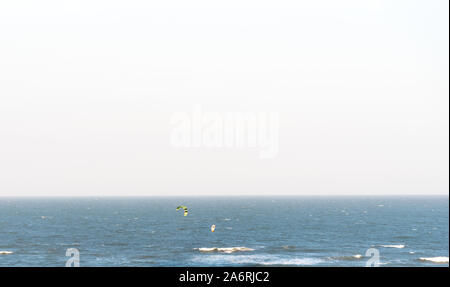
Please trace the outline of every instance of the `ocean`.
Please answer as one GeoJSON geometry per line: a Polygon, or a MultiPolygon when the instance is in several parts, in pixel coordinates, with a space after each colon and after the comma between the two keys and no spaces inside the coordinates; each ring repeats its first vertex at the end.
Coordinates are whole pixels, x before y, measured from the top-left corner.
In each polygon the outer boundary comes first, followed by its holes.
{"type": "Polygon", "coordinates": [[[65,255],[68,248],[75,248],[79,251],[79,266],[306,266],[366,266],[368,261],[380,266],[449,266],[449,196],[383,197],[324,197],[171,197],[97,198],[0,198],[0,266],[51,266],[64,267],[69,257],[65,255]],[[189,213],[183,217],[183,212],[175,210],[178,205],[187,205],[189,213]],[[213,223],[217,227],[213,233],[210,228],[213,223]]]}

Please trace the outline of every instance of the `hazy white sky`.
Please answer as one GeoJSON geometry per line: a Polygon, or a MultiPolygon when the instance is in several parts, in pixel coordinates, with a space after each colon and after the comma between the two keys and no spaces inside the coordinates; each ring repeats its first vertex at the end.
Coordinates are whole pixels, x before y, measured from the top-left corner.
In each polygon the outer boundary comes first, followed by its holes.
{"type": "Polygon", "coordinates": [[[0,195],[131,195],[304,194],[449,194],[449,4],[447,0],[327,1],[33,1],[4,0],[0,2],[0,195]],[[260,159],[255,149],[195,148],[180,149],[170,145],[171,117],[176,112],[191,112],[193,105],[201,105],[204,110],[214,112],[276,111],[279,115],[279,154],[273,159],[260,159]]]}

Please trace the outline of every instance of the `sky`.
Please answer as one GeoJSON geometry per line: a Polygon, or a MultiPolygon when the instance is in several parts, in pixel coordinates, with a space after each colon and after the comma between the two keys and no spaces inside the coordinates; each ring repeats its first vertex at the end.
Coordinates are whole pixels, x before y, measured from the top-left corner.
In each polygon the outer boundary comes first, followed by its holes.
{"type": "Polygon", "coordinates": [[[445,0],[422,1],[382,0],[358,1],[170,1],[12,1],[0,1],[0,196],[136,196],[167,195],[344,195],[449,194],[449,2],[445,0]],[[228,113],[277,115],[270,137],[277,150],[268,158],[261,157],[261,146],[228,147],[176,146],[172,137],[177,128],[174,117],[183,116],[196,128],[192,122],[197,108],[222,120],[228,113]]]}

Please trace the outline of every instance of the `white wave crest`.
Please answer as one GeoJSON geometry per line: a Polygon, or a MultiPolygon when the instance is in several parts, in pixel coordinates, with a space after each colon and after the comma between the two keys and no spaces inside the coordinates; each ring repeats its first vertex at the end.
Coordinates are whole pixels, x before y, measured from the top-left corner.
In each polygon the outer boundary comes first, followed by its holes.
{"type": "Polygon", "coordinates": [[[201,252],[217,252],[230,253],[242,251],[254,251],[254,249],[245,247],[225,247],[221,248],[217,247],[212,247],[210,248],[205,247],[201,248],[197,248],[194,250],[197,250],[201,252]]]}
{"type": "Polygon", "coordinates": [[[259,264],[264,265],[285,265],[296,266],[309,265],[313,265],[321,262],[321,260],[312,258],[295,258],[291,259],[279,259],[269,260],[265,262],[262,262],[259,264]]]}
{"type": "Polygon", "coordinates": [[[362,256],[364,255],[358,254],[350,256],[343,256],[331,257],[331,259],[338,260],[350,261],[351,260],[358,260],[364,257],[362,256]]]}
{"type": "Polygon", "coordinates": [[[430,257],[426,258],[424,257],[418,258],[422,261],[428,261],[436,263],[449,263],[449,257],[445,257],[439,256],[441,257],[430,257]]]}
{"type": "Polygon", "coordinates": [[[323,260],[316,258],[299,258],[285,257],[270,255],[212,255],[208,256],[196,256],[191,260],[202,264],[211,264],[219,266],[228,265],[253,265],[276,266],[297,266],[314,265],[323,262],[323,260]]]}
{"type": "Polygon", "coordinates": [[[380,245],[381,247],[390,248],[396,248],[400,249],[405,247],[405,245],[401,244],[397,244],[399,245],[380,245]]]}

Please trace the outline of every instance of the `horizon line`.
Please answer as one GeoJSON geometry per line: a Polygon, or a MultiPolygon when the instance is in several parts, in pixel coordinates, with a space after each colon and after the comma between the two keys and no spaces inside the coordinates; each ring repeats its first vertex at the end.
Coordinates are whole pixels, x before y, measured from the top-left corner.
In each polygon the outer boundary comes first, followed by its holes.
{"type": "Polygon", "coordinates": [[[449,197],[449,194],[263,194],[259,195],[249,194],[236,194],[228,195],[224,194],[206,195],[202,195],[198,194],[194,195],[169,195],[164,195],[0,195],[0,199],[3,198],[112,198],[128,198],[151,197],[378,197],[382,196],[389,197],[396,197],[403,196],[401,197],[428,196],[442,196],[449,197]]]}

